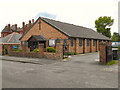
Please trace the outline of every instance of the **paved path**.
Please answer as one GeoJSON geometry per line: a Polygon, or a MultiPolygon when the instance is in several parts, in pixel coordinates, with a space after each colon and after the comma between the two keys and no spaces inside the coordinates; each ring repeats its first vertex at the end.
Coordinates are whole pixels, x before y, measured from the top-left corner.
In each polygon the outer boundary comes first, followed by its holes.
{"type": "Polygon", "coordinates": [[[92,53],[94,54],[89,54],[83,55],[73,56],[70,61],[66,62],[58,62],[49,64],[41,65],[37,64],[23,63],[7,61],[2,61],[2,72],[3,70],[2,77],[2,86],[5,88],[117,88],[118,86],[118,66],[116,65],[111,66],[99,65],[96,61],[98,58],[98,53],[92,53]]]}
{"type": "Polygon", "coordinates": [[[60,61],[58,60],[52,60],[41,58],[43,59],[33,58],[20,57],[6,56],[0,56],[1,59],[4,60],[18,62],[25,63],[38,64],[42,65],[45,64],[50,64],[55,63],[60,61]]]}

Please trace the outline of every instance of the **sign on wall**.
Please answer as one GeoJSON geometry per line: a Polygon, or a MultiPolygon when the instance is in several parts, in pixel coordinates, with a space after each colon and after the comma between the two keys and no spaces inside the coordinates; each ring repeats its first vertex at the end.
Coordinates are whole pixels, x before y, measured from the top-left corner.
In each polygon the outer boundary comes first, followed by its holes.
{"type": "Polygon", "coordinates": [[[49,41],[49,46],[55,46],[55,40],[51,39],[49,41]]]}

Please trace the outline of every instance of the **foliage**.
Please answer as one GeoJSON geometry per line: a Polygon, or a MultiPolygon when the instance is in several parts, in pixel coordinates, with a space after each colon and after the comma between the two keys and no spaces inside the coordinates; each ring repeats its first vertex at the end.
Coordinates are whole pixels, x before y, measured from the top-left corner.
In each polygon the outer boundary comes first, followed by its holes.
{"type": "Polygon", "coordinates": [[[55,48],[51,47],[47,47],[46,50],[48,52],[56,53],[54,52],[56,51],[55,48]]]}
{"type": "Polygon", "coordinates": [[[119,62],[116,60],[117,61],[113,60],[109,62],[108,61],[107,65],[117,64],[119,62]]]}
{"type": "Polygon", "coordinates": [[[35,49],[31,52],[39,52],[39,49],[35,49]]]}
{"type": "Polygon", "coordinates": [[[23,51],[20,49],[12,49],[12,51],[21,52],[23,51]]]}
{"type": "Polygon", "coordinates": [[[114,32],[112,37],[112,41],[118,41],[119,37],[120,37],[119,33],[114,32]]]}
{"type": "Polygon", "coordinates": [[[103,16],[105,17],[99,17],[98,20],[95,20],[95,28],[96,28],[98,33],[101,33],[106,36],[110,38],[111,38],[111,33],[110,29],[112,28],[108,28],[113,25],[114,19],[111,19],[111,17],[103,16]]]}
{"type": "Polygon", "coordinates": [[[68,55],[77,55],[77,53],[75,52],[69,52],[68,55]]]}

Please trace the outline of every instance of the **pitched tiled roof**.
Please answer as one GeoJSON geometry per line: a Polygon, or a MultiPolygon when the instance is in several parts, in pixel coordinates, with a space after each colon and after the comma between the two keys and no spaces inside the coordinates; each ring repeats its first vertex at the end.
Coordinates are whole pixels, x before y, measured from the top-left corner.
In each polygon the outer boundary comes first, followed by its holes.
{"type": "Polygon", "coordinates": [[[40,19],[47,23],[58,30],[63,33],[69,37],[70,37],[77,38],[75,37],[82,38],[97,39],[108,40],[112,40],[107,37],[99,33],[98,33],[95,31],[89,28],[84,27],[71,24],[70,24],[63,22],[58,21],[46,18],[41,17],[40,16],[32,26],[31,27],[31,28],[29,28],[26,32],[26,33],[24,33],[20,39],[28,32],[32,27],[33,25],[34,27],[34,24],[36,24],[39,19],[40,19]]]}
{"type": "MultiPolygon", "coordinates": [[[[14,32],[15,30],[15,25],[12,25],[10,28],[10,32],[14,32]]],[[[8,27],[9,26],[5,26],[3,30],[1,31],[4,32],[9,32],[8,27]]],[[[17,31],[22,31],[22,28],[17,28],[17,31]]]]}
{"type": "Polygon", "coordinates": [[[20,44],[20,40],[19,39],[22,35],[15,32],[13,32],[13,33],[6,36],[7,37],[0,38],[0,44],[20,44]]]}
{"type": "Polygon", "coordinates": [[[41,19],[43,20],[55,27],[59,29],[61,31],[67,34],[68,36],[73,37],[87,38],[100,39],[111,40],[109,38],[99,33],[98,33],[95,31],[89,28],[84,27],[75,25],[62,22],[53,20],[52,19],[42,18],[41,19]]]}

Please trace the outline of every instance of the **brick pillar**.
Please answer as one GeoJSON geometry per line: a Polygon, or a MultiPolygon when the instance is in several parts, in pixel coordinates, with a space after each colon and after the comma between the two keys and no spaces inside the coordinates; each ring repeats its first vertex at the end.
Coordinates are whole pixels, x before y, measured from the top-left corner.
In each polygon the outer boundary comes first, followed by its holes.
{"type": "Polygon", "coordinates": [[[43,57],[44,53],[44,43],[39,43],[38,46],[39,51],[39,55],[43,57]]]}
{"type": "Polygon", "coordinates": [[[8,55],[12,50],[12,45],[8,45],[8,55]]]}
{"type": "Polygon", "coordinates": [[[78,53],[79,53],[79,38],[76,38],[75,45],[75,52],[78,53]]]}
{"type": "Polygon", "coordinates": [[[100,42],[99,47],[100,45],[100,49],[99,56],[100,54],[99,62],[102,64],[106,64],[106,43],[104,42],[100,42]]]}
{"type": "Polygon", "coordinates": [[[85,47],[84,45],[85,49],[85,54],[87,51],[87,39],[85,39],[85,47]]]}
{"type": "Polygon", "coordinates": [[[22,45],[22,53],[25,54],[26,50],[26,45],[22,45]]]}
{"type": "Polygon", "coordinates": [[[63,45],[62,44],[58,44],[57,42],[56,47],[56,59],[61,60],[63,59],[63,45]]]}
{"type": "Polygon", "coordinates": [[[83,53],[87,52],[86,51],[86,39],[83,39],[83,53]]]}
{"type": "Polygon", "coordinates": [[[99,40],[97,40],[97,50],[95,51],[99,51],[99,40]]]}
{"type": "Polygon", "coordinates": [[[91,39],[90,42],[90,52],[93,52],[93,39],[91,39]]]}

